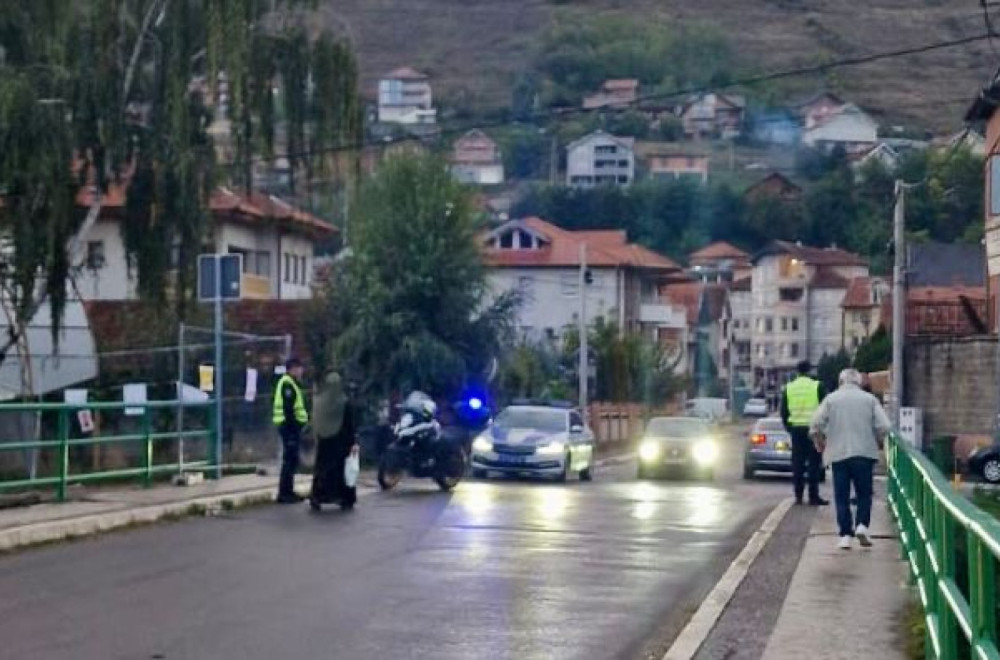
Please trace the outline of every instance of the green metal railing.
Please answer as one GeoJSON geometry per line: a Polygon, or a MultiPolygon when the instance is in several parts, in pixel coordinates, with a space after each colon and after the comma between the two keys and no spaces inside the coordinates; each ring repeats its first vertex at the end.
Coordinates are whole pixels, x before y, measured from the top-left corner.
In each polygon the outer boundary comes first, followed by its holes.
{"type": "Polygon", "coordinates": [[[952,485],[927,457],[912,448],[904,441],[895,436],[890,439],[887,449],[889,472],[889,502],[900,527],[903,557],[909,564],[911,577],[917,588],[926,618],[926,657],[948,660],[966,657],[999,660],[997,633],[996,567],[1000,554],[1000,524],[953,489],[952,485]]]}
{"type": "Polygon", "coordinates": [[[33,475],[18,479],[0,479],[0,492],[41,487],[55,487],[58,501],[65,501],[68,485],[94,481],[139,477],[145,485],[151,485],[156,474],[211,468],[221,463],[221,457],[217,453],[214,405],[213,401],[199,402],[158,401],[141,404],[117,402],[109,403],[53,404],[24,404],[0,405],[0,414],[11,413],[56,416],[56,438],[10,442],[0,441],[0,453],[15,451],[55,451],[54,473],[43,476],[33,475]],[[71,421],[81,409],[98,413],[142,409],[141,416],[133,416],[138,420],[139,432],[119,435],[80,437],[72,437],[71,421]],[[71,471],[71,450],[78,447],[91,448],[107,445],[140,445],[139,466],[111,470],[71,471]],[[196,410],[205,412],[205,428],[193,430],[176,429],[166,432],[154,432],[153,416],[155,412],[167,409],[175,411],[182,407],[186,410],[196,410]],[[183,452],[178,451],[178,458],[167,463],[155,463],[157,445],[187,441],[206,442],[206,454],[211,459],[198,461],[184,461],[183,452]]]}

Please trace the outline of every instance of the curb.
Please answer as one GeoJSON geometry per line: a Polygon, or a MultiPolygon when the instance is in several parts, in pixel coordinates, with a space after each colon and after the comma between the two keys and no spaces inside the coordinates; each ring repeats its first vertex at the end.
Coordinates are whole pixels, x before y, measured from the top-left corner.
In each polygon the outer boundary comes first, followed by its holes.
{"type": "Polygon", "coordinates": [[[771,512],[718,582],[706,598],[661,660],[691,660],[702,646],[755,561],[793,504],[792,498],[788,498],[777,505],[771,512]]]}

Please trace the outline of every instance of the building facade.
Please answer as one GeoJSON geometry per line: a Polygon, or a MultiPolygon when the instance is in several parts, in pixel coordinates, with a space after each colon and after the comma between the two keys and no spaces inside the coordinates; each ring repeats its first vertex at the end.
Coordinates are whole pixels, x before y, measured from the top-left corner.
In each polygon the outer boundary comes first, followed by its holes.
{"type": "Polygon", "coordinates": [[[635,140],[630,137],[617,137],[599,130],[567,145],[567,164],[566,181],[569,186],[587,188],[603,185],[630,186],[635,180],[635,140]]]}
{"type": "Polygon", "coordinates": [[[408,125],[421,124],[435,124],[437,119],[437,111],[434,107],[432,89],[428,76],[409,67],[404,67],[387,74],[378,83],[378,121],[382,123],[391,123],[408,125]]]}
{"type": "Polygon", "coordinates": [[[498,185],[503,184],[505,177],[502,156],[496,142],[482,131],[477,129],[467,133],[455,142],[451,159],[451,167],[453,175],[458,181],[475,185],[498,185]]]}

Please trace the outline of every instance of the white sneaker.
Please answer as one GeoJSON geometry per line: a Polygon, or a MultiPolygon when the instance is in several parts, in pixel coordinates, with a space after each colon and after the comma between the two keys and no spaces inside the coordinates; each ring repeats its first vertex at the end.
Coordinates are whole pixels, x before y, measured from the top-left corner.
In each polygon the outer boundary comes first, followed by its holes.
{"type": "Polygon", "coordinates": [[[838,543],[838,548],[844,550],[850,550],[852,547],[852,537],[848,536],[841,536],[838,543]]]}
{"type": "Polygon", "coordinates": [[[858,525],[856,529],[855,535],[862,547],[869,548],[873,546],[868,528],[864,525],[858,525]]]}

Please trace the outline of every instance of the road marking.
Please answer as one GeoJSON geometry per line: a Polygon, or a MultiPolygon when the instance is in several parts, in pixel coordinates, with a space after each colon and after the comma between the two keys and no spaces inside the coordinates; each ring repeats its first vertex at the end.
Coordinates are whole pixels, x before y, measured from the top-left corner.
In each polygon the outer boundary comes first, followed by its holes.
{"type": "Polygon", "coordinates": [[[744,548],[706,598],[664,656],[662,660],[689,660],[694,657],[712,630],[756,559],[793,504],[793,498],[788,498],[777,505],[750,539],[744,548]]]}

